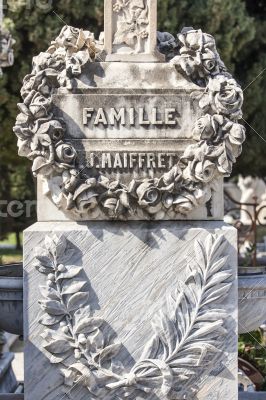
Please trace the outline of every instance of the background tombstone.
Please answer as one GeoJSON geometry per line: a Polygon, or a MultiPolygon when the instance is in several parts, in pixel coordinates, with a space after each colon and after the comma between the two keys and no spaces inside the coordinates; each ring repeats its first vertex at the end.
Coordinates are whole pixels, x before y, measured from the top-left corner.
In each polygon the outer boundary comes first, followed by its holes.
{"type": "Polygon", "coordinates": [[[0,78],[2,74],[2,68],[6,67],[10,67],[12,66],[14,62],[13,45],[15,44],[15,40],[12,37],[10,33],[3,25],[3,0],[0,0],[0,78]]]}
{"type": "MultiPolygon", "coordinates": [[[[213,37],[188,27],[178,36],[179,44],[167,33],[159,35],[159,47],[171,62],[160,62],[154,47],[156,2],[130,1],[130,7],[147,13],[149,21],[145,44],[140,51],[138,31],[125,46],[112,45],[118,24],[112,13],[128,9],[129,1],[107,2],[105,34],[105,45],[90,32],[66,26],[47,51],[34,58],[32,73],[25,78],[22,93],[23,101],[14,131],[18,137],[19,154],[33,159],[33,172],[38,178],[39,222],[27,230],[24,236],[26,369],[26,400],[59,400],[64,396],[81,400],[89,398],[102,399],[237,399],[237,267],[236,230],[223,223],[223,176],[229,176],[245,138],[244,128],[237,122],[241,117],[242,91],[220,60],[213,37]]],[[[139,25],[134,16],[134,27],[139,25]]]]}

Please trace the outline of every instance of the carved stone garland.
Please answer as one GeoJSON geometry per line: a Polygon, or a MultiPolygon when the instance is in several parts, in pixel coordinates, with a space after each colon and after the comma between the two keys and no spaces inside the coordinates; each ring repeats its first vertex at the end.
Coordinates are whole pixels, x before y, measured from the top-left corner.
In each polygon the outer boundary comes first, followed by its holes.
{"type": "Polygon", "coordinates": [[[66,26],[47,51],[34,58],[32,73],[25,77],[22,91],[23,103],[17,104],[20,110],[14,131],[18,138],[19,155],[27,157],[33,161],[33,172],[35,176],[42,175],[47,179],[47,189],[58,208],[66,209],[85,218],[94,219],[102,212],[109,218],[126,220],[131,214],[143,219],[160,219],[166,217],[175,219],[179,215],[187,215],[195,208],[207,203],[210,199],[219,177],[229,176],[236,158],[240,155],[245,137],[245,128],[237,122],[242,116],[241,109],[243,101],[243,94],[241,88],[227,71],[217,52],[214,38],[200,30],[185,28],[178,37],[181,46],[177,52],[172,35],[158,35],[158,40],[167,40],[163,43],[159,43],[159,49],[169,46],[169,52],[175,48],[173,59],[169,53],[167,58],[180,71],[199,86],[205,87],[204,94],[200,96],[200,106],[206,113],[196,123],[193,133],[196,144],[188,146],[180,160],[170,171],[159,178],[152,179],[134,180],[127,186],[118,181],[111,181],[101,174],[94,178],[89,167],[80,164],[75,150],[72,145],[64,142],[65,128],[64,121],[53,117],[51,97],[59,87],[66,87],[70,92],[75,84],[75,78],[80,75],[85,64],[97,60],[97,54],[103,49],[103,44],[95,40],[93,33],[66,26]]]}
{"type": "Polygon", "coordinates": [[[231,288],[232,274],[226,269],[227,257],[223,256],[226,250],[227,243],[223,235],[213,235],[209,234],[204,243],[195,239],[195,257],[188,262],[188,279],[184,282],[179,282],[175,292],[168,297],[165,308],[159,312],[152,322],[153,334],[143,350],[142,355],[129,372],[117,360],[122,344],[106,336],[105,321],[95,316],[89,302],[90,298],[89,292],[86,288],[87,282],[81,278],[82,267],[69,264],[75,251],[64,236],[45,236],[45,248],[37,249],[37,261],[35,266],[39,272],[47,276],[46,284],[40,288],[43,298],[39,303],[44,313],[39,322],[47,328],[41,336],[45,339],[43,346],[53,364],[58,364],[65,379],[65,385],[72,387],[78,385],[85,388],[92,397],[107,399],[109,395],[115,395],[118,400],[141,392],[144,399],[150,394],[160,392],[167,399],[187,399],[197,390],[194,378],[198,381],[214,360],[214,355],[220,352],[221,337],[227,333],[223,326],[226,315],[221,302],[231,288]]]}

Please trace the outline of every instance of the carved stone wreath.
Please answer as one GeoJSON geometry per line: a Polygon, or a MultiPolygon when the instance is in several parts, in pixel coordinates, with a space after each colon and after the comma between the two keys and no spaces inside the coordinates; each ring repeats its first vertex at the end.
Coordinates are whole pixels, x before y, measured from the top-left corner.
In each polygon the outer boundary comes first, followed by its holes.
{"type": "Polygon", "coordinates": [[[95,40],[94,35],[90,32],[66,26],[48,50],[33,59],[33,72],[25,77],[22,91],[23,103],[17,104],[20,110],[14,130],[18,138],[19,155],[27,157],[33,161],[33,172],[35,176],[40,175],[46,178],[51,196],[57,207],[71,212],[85,219],[97,219],[102,212],[107,218],[125,220],[133,215],[140,219],[162,219],[167,215],[168,219],[177,219],[177,216],[186,216],[194,209],[207,203],[210,199],[219,177],[230,176],[235,159],[240,155],[245,137],[245,128],[237,122],[242,116],[241,109],[243,101],[243,93],[238,84],[226,70],[217,52],[214,38],[200,30],[185,28],[178,37],[179,47],[170,34],[158,35],[158,45],[161,50],[166,46],[170,52],[174,49],[175,56],[166,58],[184,75],[198,85],[205,88],[204,93],[200,95],[199,104],[206,114],[196,122],[193,133],[196,144],[188,146],[177,164],[168,172],[159,178],[134,180],[127,186],[118,181],[112,181],[100,173],[95,178],[89,166],[82,165],[73,146],[64,141],[66,129],[63,120],[54,117],[51,102],[51,97],[59,87],[64,87],[71,91],[75,84],[76,77],[80,75],[85,64],[97,60],[97,54],[103,50],[103,43],[95,40]],[[160,38],[167,42],[161,43],[160,38]]]}
{"type": "Polygon", "coordinates": [[[63,236],[59,237],[55,235],[45,237],[45,247],[38,249],[35,266],[39,272],[47,276],[46,284],[40,288],[43,299],[38,302],[44,312],[39,322],[46,327],[42,335],[44,340],[43,347],[53,364],[58,364],[64,378],[65,385],[71,387],[69,393],[77,386],[84,389],[92,398],[107,399],[112,395],[117,399],[135,398],[140,392],[144,398],[153,393],[171,399],[189,399],[197,390],[196,382],[207,371],[221,347],[221,337],[228,332],[223,326],[226,316],[222,303],[232,284],[232,274],[230,269],[226,269],[227,257],[223,255],[228,244],[223,235],[213,235],[209,234],[204,243],[198,240],[194,243],[195,257],[188,261],[187,280],[177,284],[176,291],[167,298],[165,310],[161,310],[151,323],[153,334],[147,342],[140,358],[130,370],[124,367],[119,359],[121,345],[116,338],[110,338],[105,329],[106,321],[95,316],[86,281],[81,278],[82,267],[71,265],[70,262],[75,251],[70,242],[63,236]]]}

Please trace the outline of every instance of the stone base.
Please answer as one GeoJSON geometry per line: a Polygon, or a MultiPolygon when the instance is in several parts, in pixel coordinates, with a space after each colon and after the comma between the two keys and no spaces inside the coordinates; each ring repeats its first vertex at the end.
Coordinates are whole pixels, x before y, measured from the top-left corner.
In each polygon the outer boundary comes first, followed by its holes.
{"type": "Polygon", "coordinates": [[[221,400],[237,400],[237,270],[236,231],[222,222],[197,222],[118,223],[110,222],[70,223],[37,223],[25,231],[24,242],[25,292],[25,400],[61,400],[62,396],[77,400],[99,399],[152,400],[174,399],[221,400]],[[42,256],[36,261],[35,254],[42,256]]]}
{"type": "Polygon", "coordinates": [[[12,368],[12,362],[14,358],[14,354],[12,353],[3,353],[5,354],[0,354],[0,399],[2,393],[13,393],[16,389],[18,384],[12,368]]]}
{"type": "Polygon", "coordinates": [[[137,54],[132,53],[128,54],[123,53],[121,54],[118,53],[114,54],[107,54],[105,61],[108,62],[141,62],[145,63],[150,62],[150,63],[155,62],[165,62],[165,56],[159,52],[155,53],[154,51],[154,54],[144,54],[146,53],[141,54],[137,53],[137,54]]]}

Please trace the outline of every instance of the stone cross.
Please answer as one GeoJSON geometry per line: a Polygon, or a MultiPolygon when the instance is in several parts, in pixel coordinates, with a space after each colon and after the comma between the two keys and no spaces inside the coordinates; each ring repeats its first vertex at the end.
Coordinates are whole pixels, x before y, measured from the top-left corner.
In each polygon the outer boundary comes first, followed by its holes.
{"type": "Polygon", "coordinates": [[[156,47],[157,45],[157,0],[105,0],[105,49],[107,53],[106,61],[143,62],[153,62],[164,61],[164,56],[159,53],[156,47]]]}

